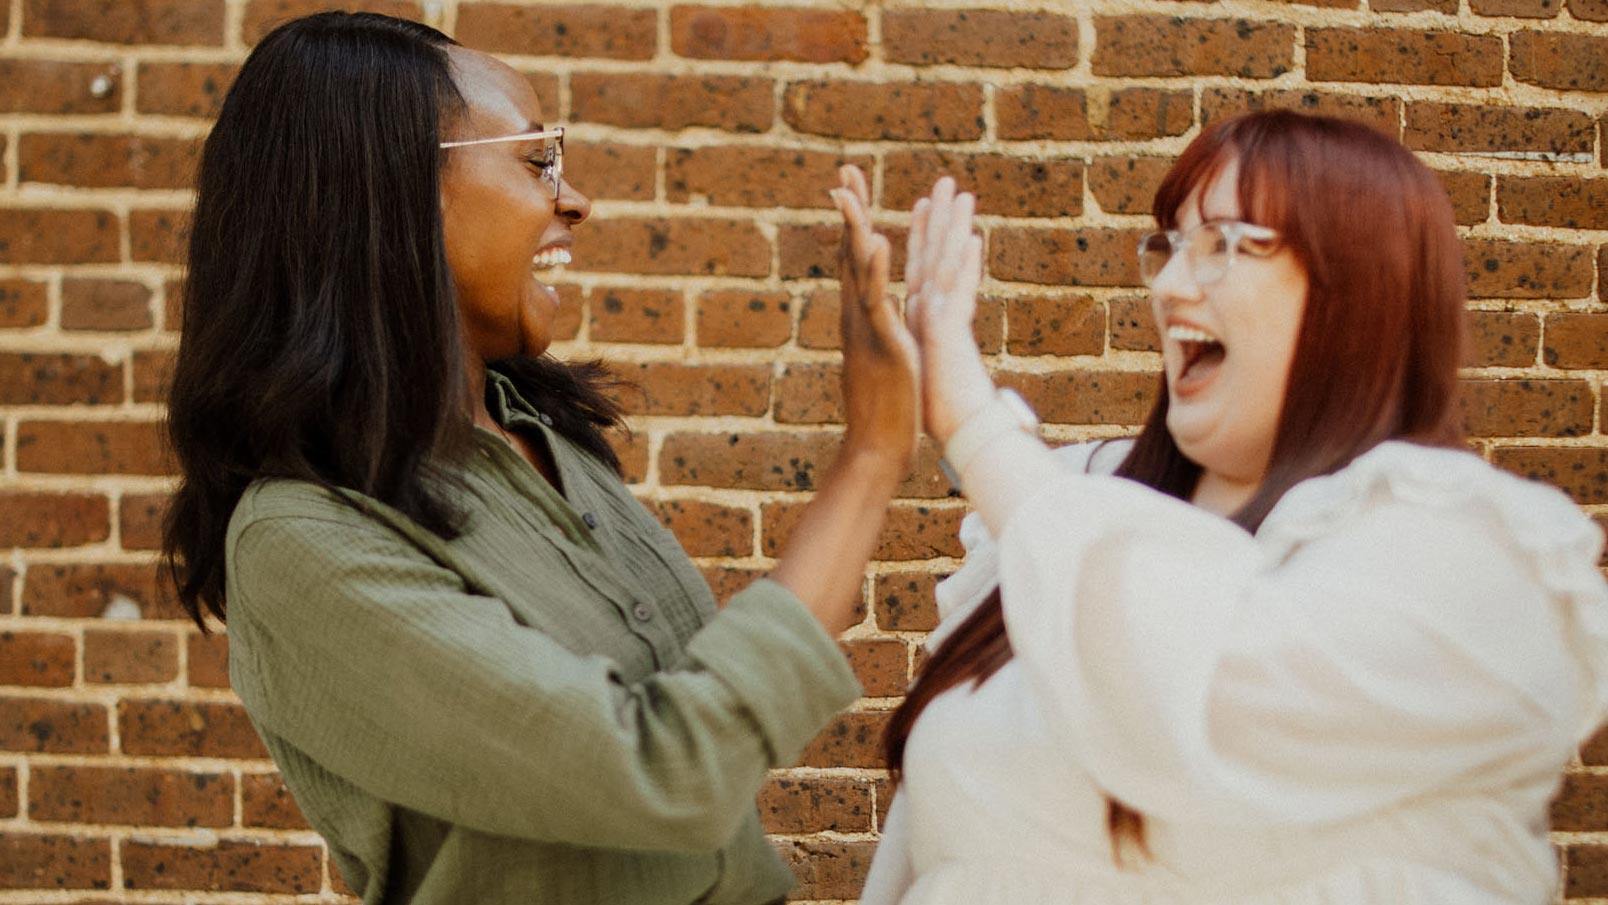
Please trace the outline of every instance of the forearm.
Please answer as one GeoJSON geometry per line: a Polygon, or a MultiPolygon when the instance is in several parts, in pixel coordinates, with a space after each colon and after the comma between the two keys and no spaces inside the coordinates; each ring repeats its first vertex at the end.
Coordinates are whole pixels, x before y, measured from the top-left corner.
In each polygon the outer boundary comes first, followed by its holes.
{"type": "Polygon", "coordinates": [[[1021,505],[1064,473],[1064,468],[1050,448],[1041,441],[1025,433],[1012,431],[997,436],[971,458],[960,476],[966,496],[983,520],[992,536],[1000,537],[1011,517],[1021,505]]]}
{"type": "Polygon", "coordinates": [[[848,442],[828,472],[814,500],[807,507],[781,551],[781,559],[769,577],[796,595],[830,633],[837,634],[850,626],[864,580],[864,568],[873,553],[893,492],[903,475],[902,463],[897,457],[860,449],[848,442]]]}

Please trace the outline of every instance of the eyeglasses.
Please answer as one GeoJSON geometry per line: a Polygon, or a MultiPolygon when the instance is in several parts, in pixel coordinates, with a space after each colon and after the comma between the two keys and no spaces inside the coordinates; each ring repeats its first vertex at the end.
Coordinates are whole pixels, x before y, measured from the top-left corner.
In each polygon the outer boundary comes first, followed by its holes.
{"type": "Polygon", "coordinates": [[[532,160],[542,169],[544,178],[550,183],[555,196],[560,192],[563,175],[563,145],[564,129],[559,126],[552,129],[488,138],[440,143],[439,147],[445,149],[468,146],[519,141],[544,140],[540,157],[532,160]]]}
{"type": "Polygon", "coordinates": [[[1237,221],[1210,221],[1183,231],[1169,230],[1147,233],[1139,239],[1138,248],[1140,276],[1146,286],[1151,287],[1176,254],[1183,253],[1193,279],[1197,285],[1207,285],[1221,280],[1232,266],[1238,252],[1264,257],[1273,254],[1279,234],[1269,227],[1237,221]]]}

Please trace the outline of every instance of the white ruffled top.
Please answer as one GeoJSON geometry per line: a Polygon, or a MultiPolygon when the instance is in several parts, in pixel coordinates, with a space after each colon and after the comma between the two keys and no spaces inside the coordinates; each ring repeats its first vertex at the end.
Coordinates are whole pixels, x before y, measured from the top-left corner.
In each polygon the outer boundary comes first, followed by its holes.
{"type": "Polygon", "coordinates": [[[1559,492],[1497,470],[1472,454],[1389,441],[1333,475],[1304,482],[1287,493],[1253,537],[1228,521],[1108,473],[1126,452],[1120,443],[1067,447],[1065,475],[1011,515],[997,543],[974,515],[962,525],[967,563],[939,587],[940,641],[999,583],[1015,658],[984,685],[954,688],[930,703],[907,742],[905,772],[861,901],[870,905],[1230,905],[1433,905],[1550,902],[1557,868],[1547,836],[1547,806],[1576,747],[1603,719],[1608,702],[1608,590],[1598,569],[1602,532],[1559,492]],[[1107,794],[1144,814],[1152,858],[1116,866],[1106,832],[1107,794]]]}

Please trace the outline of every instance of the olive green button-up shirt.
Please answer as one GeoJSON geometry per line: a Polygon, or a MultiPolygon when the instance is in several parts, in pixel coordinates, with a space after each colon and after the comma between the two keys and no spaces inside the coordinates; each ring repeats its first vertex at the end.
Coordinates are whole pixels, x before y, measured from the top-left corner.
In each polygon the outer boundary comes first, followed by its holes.
{"type": "Polygon", "coordinates": [[[241,498],[226,537],[231,681],[307,818],[327,840],[343,875],[366,902],[468,905],[762,903],[783,897],[793,879],[764,839],[753,799],[769,768],[786,764],[859,690],[835,643],[792,594],[770,581],[757,581],[718,612],[707,585],[671,536],[604,465],[550,430],[505,381],[493,374],[496,417],[508,428],[542,433],[553,453],[565,494],[561,495],[501,439],[477,430],[475,456],[463,473],[468,518],[461,536],[448,542],[378,502],[352,495],[361,510],[308,483],[260,480],[241,498]]]}

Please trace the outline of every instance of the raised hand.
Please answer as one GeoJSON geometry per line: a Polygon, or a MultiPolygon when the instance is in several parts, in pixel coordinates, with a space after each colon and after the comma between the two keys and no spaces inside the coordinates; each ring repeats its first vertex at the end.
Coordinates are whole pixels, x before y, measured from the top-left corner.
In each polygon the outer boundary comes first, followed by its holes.
{"type": "Polygon", "coordinates": [[[856,166],[844,166],[839,172],[840,186],[830,193],[845,222],[839,257],[843,359],[843,392],[847,427],[846,450],[872,450],[898,457],[906,468],[914,454],[917,435],[918,358],[914,341],[887,290],[890,252],[887,238],[871,230],[869,194],[864,174],[856,166]]]}
{"type": "Polygon", "coordinates": [[[906,271],[907,320],[920,352],[922,411],[926,431],[941,443],[972,413],[987,404],[995,390],[978,351],[972,327],[981,275],[982,241],[973,231],[974,195],[957,192],[953,179],[941,177],[930,194],[916,203],[909,235],[906,271]]]}

